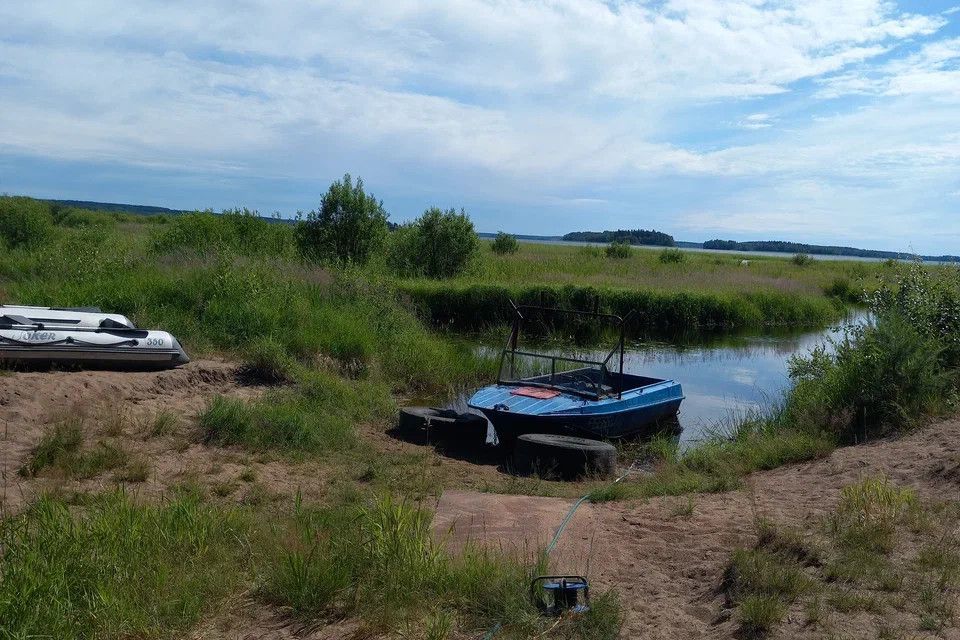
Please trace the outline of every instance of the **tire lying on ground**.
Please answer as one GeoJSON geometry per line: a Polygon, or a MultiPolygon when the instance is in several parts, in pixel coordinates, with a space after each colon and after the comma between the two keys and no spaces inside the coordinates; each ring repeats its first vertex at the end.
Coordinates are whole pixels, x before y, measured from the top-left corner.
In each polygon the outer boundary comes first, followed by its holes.
{"type": "Polygon", "coordinates": [[[405,438],[417,442],[465,446],[481,446],[485,444],[487,436],[487,420],[482,416],[469,413],[459,413],[453,410],[427,407],[405,407],[400,410],[398,430],[405,438]]]}
{"type": "Polygon", "coordinates": [[[514,464],[517,472],[523,474],[537,473],[548,476],[555,475],[565,479],[574,479],[585,476],[606,478],[612,475],[616,467],[617,456],[615,447],[608,443],[587,439],[568,436],[548,434],[527,434],[518,436],[514,450],[514,464]]]}

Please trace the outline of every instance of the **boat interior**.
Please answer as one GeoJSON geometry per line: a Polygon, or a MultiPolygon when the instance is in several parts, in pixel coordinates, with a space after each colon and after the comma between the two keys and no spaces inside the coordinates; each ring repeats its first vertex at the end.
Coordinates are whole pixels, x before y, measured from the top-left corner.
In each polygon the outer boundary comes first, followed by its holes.
{"type": "Polygon", "coordinates": [[[566,371],[534,376],[515,381],[519,384],[550,387],[563,391],[593,397],[601,397],[615,395],[662,382],[662,379],[624,373],[611,372],[605,368],[591,367],[584,367],[566,371]]]}

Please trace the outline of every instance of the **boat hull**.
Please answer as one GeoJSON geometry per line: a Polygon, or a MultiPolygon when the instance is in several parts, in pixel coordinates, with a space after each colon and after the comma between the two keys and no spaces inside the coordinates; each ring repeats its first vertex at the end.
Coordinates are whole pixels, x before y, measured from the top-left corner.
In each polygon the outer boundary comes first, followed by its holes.
{"type": "Polygon", "coordinates": [[[660,424],[674,418],[677,414],[682,400],[678,399],[652,406],[606,415],[528,415],[490,409],[480,409],[492,423],[501,441],[511,441],[526,433],[544,433],[575,436],[593,439],[617,439],[641,436],[656,433],[660,424]]]}
{"type": "Polygon", "coordinates": [[[189,358],[177,340],[167,332],[120,328],[116,329],[66,329],[55,327],[39,329],[30,327],[0,329],[0,362],[31,365],[56,364],[153,369],[175,367],[189,362],[189,358]]]}
{"type": "Polygon", "coordinates": [[[496,385],[479,390],[468,402],[469,406],[482,412],[492,423],[500,440],[508,443],[520,435],[527,433],[551,433],[598,439],[616,439],[646,435],[656,432],[661,424],[675,417],[684,398],[680,384],[670,381],[663,381],[654,385],[624,393],[622,397],[614,397],[596,401],[586,400],[567,394],[545,399],[524,398],[513,394],[516,387],[496,385]]]}

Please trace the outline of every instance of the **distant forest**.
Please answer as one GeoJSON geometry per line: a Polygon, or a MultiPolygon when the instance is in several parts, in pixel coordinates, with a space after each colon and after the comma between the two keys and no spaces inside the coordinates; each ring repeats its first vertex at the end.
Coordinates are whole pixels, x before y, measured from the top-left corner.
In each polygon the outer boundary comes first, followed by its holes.
{"type": "Polygon", "coordinates": [[[566,234],[561,238],[565,241],[610,243],[611,242],[623,242],[635,245],[647,245],[671,247],[676,245],[673,236],[659,231],[642,229],[622,230],[613,231],[607,230],[599,232],[590,231],[572,232],[566,234]]]}
{"type": "MultiPolygon", "coordinates": [[[[853,256],[858,257],[907,260],[913,258],[913,254],[898,252],[860,249],[851,247],[822,245],[814,245],[783,241],[751,241],[743,242],[716,239],[703,242],[703,249],[711,249],[737,251],[756,251],[790,253],[803,253],[817,255],[853,256]]],[[[926,260],[945,261],[960,261],[960,257],[948,255],[940,256],[920,256],[926,260]]]]}

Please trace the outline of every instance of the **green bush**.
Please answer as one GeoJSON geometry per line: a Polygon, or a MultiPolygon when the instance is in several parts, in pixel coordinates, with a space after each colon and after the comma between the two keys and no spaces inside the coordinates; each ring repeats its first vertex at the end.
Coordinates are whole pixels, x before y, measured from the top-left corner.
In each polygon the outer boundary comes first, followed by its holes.
{"type": "Polygon", "coordinates": [[[813,258],[809,255],[805,253],[798,253],[793,256],[791,260],[796,265],[801,267],[809,265],[813,262],[813,258]]]}
{"type": "Polygon", "coordinates": [[[875,314],[895,313],[901,316],[921,334],[938,342],[943,348],[943,364],[947,367],[957,367],[960,363],[960,270],[955,268],[935,269],[926,268],[920,260],[907,264],[896,264],[892,272],[885,275],[881,285],[869,300],[875,314]]]}
{"type": "Polygon", "coordinates": [[[620,259],[625,259],[631,257],[633,253],[633,251],[629,243],[625,242],[614,241],[607,245],[605,251],[607,258],[620,259]]]}
{"type": "Polygon", "coordinates": [[[298,222],[295,229],[296,244],[302,256],[315,261],[343,264],[365,264],[374,251],[380,246],[387,234],[388,229],[387,220],[388,216],[381,202],[372,195],[365,192],[362,179],[357,179],[355,184],[349,174],[345,174],[342,180],[334,182],[323,197],[319,209],[308,214],[305,219],[298,222]]]}
{"type": "Polygon", "coordinates": [[[453,209],[444,211],[435,207],[426,210],[420,218],[396,230],[392,235],[387,257],[387,265],[400,276],[424,276],[432,278],[449,278],[463,272],[478,252],[479,242],[472,223],[464,210],[457,212],[453,209]]]}
{"type": "Polygon", "coordinates": [[[792,358],[790,368],[795,385],[787,401],[786,416],[792,424],[807,428],[826,429],[847,442],[875,437],[889,431],[909,427],[919,416],[941,410],[953,393],[954,375],[943,367],[940,361],[942,348],[937,341],[921,334],[916,327],[898,314],[887,313],[871,324],[853,329],[846,338],[833,344],[833,353],[821,346],[806,356],[792,358]]]}
{"type": "Polygon", "coordinates": [[[672,248],[668,248],[660,252],[658,260],[663,264],[676,264],[683,263],[686,258],[685,254],[680,249],[672,248]]]}
{"type": "Polygon", "coordinates": [[[50,214],[49,205],[45,202],[24,197],[10,196],[1,196],[0,201],[0,240],[10,248],[25,247],[35,247],[47,241],[53,235],[53,220],[50,214]]]}
{"type": "Polygon", "coordinates": [[[493,252],[499,255],[513,254],[517,252],[519,248],[519,244],[516,237],[510,234],[500,231],[497,234],[491,245],[491,248],[493,252]]]}
{"type": "Polygon", "coordinates": [[[851,285],[850,281],[845,278],[835,278],[833,282],[823,290],[826,296],[835,298],[843,302],[852,303],[856,303],[860,301],[862,296],[860,291],[851,285]]]}
{"type": "Polygon", "coordinates": [[[58,202],[52,202],[49,206],[51,217],[54,223],[59,226],[71,228],[98,227],[108,227],[113,225],[126,215],[117,213],[110,213],[103,211],[94,211],[66,206],[58,202]]]}

